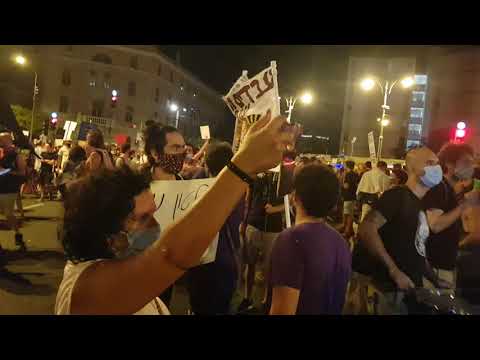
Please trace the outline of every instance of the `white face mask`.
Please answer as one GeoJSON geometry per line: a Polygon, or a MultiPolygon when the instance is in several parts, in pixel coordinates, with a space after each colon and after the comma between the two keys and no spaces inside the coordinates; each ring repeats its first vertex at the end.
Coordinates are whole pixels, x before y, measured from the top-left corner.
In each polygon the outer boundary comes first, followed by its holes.
{"type": "Polygon", "coordinates": [[[424,186],[430,189],[437,185],[442,181],[443,177],[443,173],[442,169],[440,165],[435,165],[433,166],[427,166],[424,168],[425,174],[420,179],[424,186]]]}

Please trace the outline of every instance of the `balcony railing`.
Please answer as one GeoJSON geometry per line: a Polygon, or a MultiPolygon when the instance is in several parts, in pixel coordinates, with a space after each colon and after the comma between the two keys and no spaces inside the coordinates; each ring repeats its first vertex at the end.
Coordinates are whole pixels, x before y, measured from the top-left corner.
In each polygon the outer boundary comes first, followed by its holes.
{"type": "Polygon", "coordinates": [[[112,119],[100,117],[85,115],[85,121],[93,124],[105,127],[108,127],[112,125],[112,119]]]}

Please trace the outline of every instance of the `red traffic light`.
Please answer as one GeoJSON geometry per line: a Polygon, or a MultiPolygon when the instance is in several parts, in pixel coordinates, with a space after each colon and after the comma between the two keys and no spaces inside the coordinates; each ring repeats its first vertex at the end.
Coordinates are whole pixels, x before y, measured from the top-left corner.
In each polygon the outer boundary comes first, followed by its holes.
{"type": "Polygon", "coordinates": [[[461,139],[465,137],[466,135],[466,131],[463,129],[457,129],[455,133],[456,138],[461,139]]]}

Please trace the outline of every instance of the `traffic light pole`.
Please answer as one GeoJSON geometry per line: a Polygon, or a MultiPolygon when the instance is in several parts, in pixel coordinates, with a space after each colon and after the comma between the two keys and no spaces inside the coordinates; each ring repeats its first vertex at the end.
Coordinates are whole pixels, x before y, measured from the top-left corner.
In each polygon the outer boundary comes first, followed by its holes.
{"type": "Polygon", "coordinates": [[[33,134],[34,123],[35,111],[36,98],[37,90],[37,84],[38,78],[36,70],[35,73],[34,88],[33,95],[32,114],[30,129],[29,137],[29,141],[30,143],[32,142],[33,134]]]}

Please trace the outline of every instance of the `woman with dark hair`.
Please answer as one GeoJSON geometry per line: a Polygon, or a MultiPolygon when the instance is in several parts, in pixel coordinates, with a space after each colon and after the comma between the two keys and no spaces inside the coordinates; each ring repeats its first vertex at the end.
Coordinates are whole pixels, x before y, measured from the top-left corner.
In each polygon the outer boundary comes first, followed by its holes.
{"type": "Polygon", "coordinates": [[[216,181],[202,198],[190,208],[186,214],[162,232],[162,237],[140,254],[123,259],[115,259],[116,243],[123,238],[130,236],[152,218],[156,208],[153,195],[149,189],[149,183],[143,176],[125,168],[114,171],[103,170],[98,173],[93,173],[73,184],[65,199],[64,246],[68,261],[56,300],[55,314],[167,314],[168,310],[156,296],[172,284],[190,268],[197,265],[201,257],[244,194],[255,174],[274,167],[280,162],[282,153],[293,142],[293,137],[280,129],[287,124],[283,117],[272,119],[269,111],[249,132],[242,147],[217,177],[216,181]]]}
{"type": "Polygon", "coordinates": [[[113,161],[109,152],[105,148],[104,140],[102,132],[99,130],[94,129],[89,131],[87,135],[87,145],[85,148],[87,159],[85,163],[85,167],[88,172],[92,172],[104,168],[110,169],[114,169],[113,161]]]}

